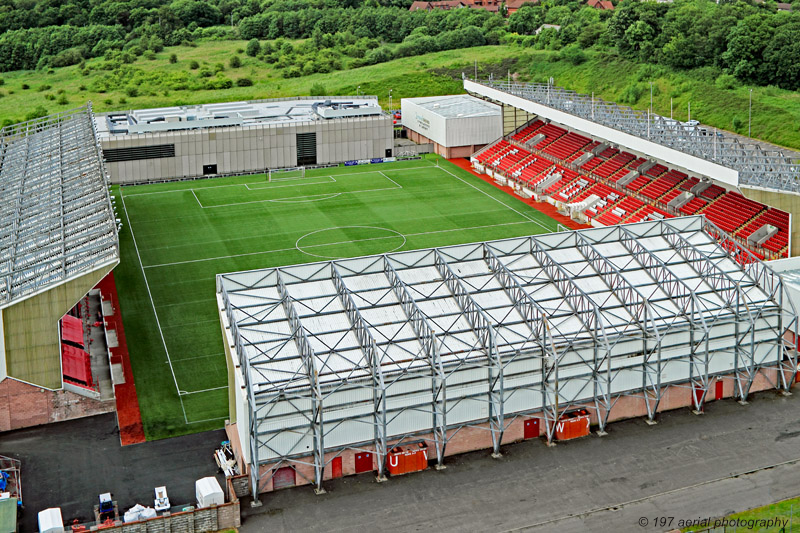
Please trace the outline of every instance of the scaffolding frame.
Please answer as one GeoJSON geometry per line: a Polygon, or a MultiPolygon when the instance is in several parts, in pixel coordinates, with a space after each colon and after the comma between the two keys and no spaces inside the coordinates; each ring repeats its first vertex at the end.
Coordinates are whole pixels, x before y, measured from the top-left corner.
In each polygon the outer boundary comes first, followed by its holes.
{"type": "Polygon", "coordinates": [[[698,126],[684,123],[646,111],[637,110],[611,102],[607,102],[595,96],[583,94],[548,83],[521,83],[491,79],[472,81],[573,115],[659,144],[738,171],[739,186],[755,187],[779,191],[787,191],[800,194],[800,162],[794,162],[780,151],[766,151],[756,142],[745,142],[717,131],[711,132],[698,126]]]}
{"type": "Polygon", "coordinates": [[[116,262],[119,256],[117,225],[93,120],[91,104],[82,107],[3,128],[0,132],[0,309],[54,285],[116,262]]]}
{"type": "Polygon", "coordinates": [[[601,435],[618,398],[629,395],[644,400],[648,420],[654,421],[666,386],[683,386],[691,390],[693,408],[701,412],[714,376],[733,376],[736,398],[744,402],[761,367],[779,370],[772,386],[788,392],[797,368],[797,353],[787,333],[797,330],[797,314],[779,276],[703,217],[686,217],[584,230],[219,275],[216,283],[245,385],[247,413],[238,413],[237,420],[247,419],[252,490],[255,495],[284,465],[313,467],[311,482],[319,492],[330,460],[347,449],[376,452],[378,478],[384,477],[388,447],[423,440],[435,446],[437,465],[443,465],[447,443],[466,427],[490,432],[492,452],[498,455],[504,432],[517,418],[536,413],[544,418],[546,439],[552,442],[558,420],[576,406],[595,411],[601,435]],[[733,257],[748,258],[743,265],[733,257]]]}

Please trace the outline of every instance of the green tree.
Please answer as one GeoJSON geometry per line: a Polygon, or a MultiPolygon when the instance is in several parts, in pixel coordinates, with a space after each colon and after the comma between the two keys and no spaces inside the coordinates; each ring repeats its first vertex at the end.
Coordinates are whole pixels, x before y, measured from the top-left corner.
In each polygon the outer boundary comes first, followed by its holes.
{"type": "Polygon", "coordinates": [[[235,55],[230,58],[229,63],[230,67],[233,68],[237,68],[241,67],[242,63],[240,57],[237,55],[235,55]]]}
{"type": "Polygon", "coordinates": [[[256,57],[260,53],[261,49],[258,39],[254,38],[249,41],[246,47],[245,52],[248,56],[252,57],[256,57]]]}

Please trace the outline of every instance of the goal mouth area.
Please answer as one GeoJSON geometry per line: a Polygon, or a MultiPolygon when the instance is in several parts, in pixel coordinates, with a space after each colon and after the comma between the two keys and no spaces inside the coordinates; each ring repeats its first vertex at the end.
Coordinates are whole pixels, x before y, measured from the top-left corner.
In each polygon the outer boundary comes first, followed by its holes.
{"type": "Polygon", "coordinates": [[[306,167],[303,166],[299,167],[293,167],[274,169],[268,169],[267,176],[267,181],[277,181],[290,179],[303,178],[305,177],[305,173],[306,167]]]}

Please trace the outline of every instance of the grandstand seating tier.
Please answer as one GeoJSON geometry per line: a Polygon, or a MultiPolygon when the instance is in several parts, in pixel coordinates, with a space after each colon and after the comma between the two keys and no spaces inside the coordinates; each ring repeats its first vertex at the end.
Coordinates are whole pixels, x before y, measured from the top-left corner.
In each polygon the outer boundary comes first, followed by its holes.
{"type": "MultiPolygon", "coordinates": [[[[561,175],[541,192],[565,203],[580,203],[595,194],[599,199],[595,205],[585,210],[586,216],[606,225],[661,219],[674,216],[666,211],[667,204],[683,192],[690,191],[701,179],[657,163],[622,188],[636,191],[652,203],[648,204],[613,187],[613,183],[637,169],[648,160],[610,146],[580,167],[584,174],[561,165],[573,161],[597,147],[600,143],[551,123],[537,119],[508,138],[502,139],[475,155],[475,159],[485,166],[491,167],[532,190],[557,172],[561,175]],[[509,139],[525,144],[541,133],[545,137],[536,144],[537,154],[511,143],[509,139]],[[608,184],[597,181],[597,177],[608,180],[608,184]],[[542,151],[546,156],[536,155],[542,151]]],[[[774,253],[786,255],[789,236],[789,213],[768,207],[715,184],[711,184],[677,210],[684,215],[702,214],[724,231],[743,240],[766,224],[778,227],[778,232],[762,244],[763,248],[774,253]]]]}

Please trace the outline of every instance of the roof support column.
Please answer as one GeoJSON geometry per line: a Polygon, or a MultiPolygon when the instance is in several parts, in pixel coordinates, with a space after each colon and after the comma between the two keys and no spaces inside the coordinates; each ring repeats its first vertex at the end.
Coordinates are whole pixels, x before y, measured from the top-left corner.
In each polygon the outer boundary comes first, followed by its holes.
{"type": "Polygon", "coordinates": [[[431,370],[432,414],[432,425],[437,462],[437,469],[444,469],[443,462],[447,443],[446,402],[446,378],[438,349],[437,339],[434,331],[408,289],[386,256],[384,256],[384,272],[390,282],[392,289],[412,327],[418,340],[422,346],[428,361],[431,370]]]}
{"type": "Polygon", "coordinates": [[[489,421],[493,446],[493,457],[500,457],[500,447],[504,430],[504,390],[503,367],[496,345],[494,329],[490,320],[463,285],[460,280],[453,272],[446,260],[438,249],[434,249],[434,263],[448,288],[453,295],[467,320],[483,346],[487,358],[489,407],[489,421]]]}
{"type": "MultiPolygon", "coordinates": [[[[755,336],[757,319],[761,318],[763,306],[753,306],[758,309],[756,317],[752,314],[740,282],[735,280],[704,252],[696,248],[670,226],[664,224],[664,237],[685,260],[723,297],[727,307],[735,316],[735,333],[737,341],[734,351],[735,357],[735,365],[734,369],[737,393],[740,401],[745,402],[757,372],[755,357],[756,353],[756,341],[755,336]],[[749,324],[742,334],[740,322],[744,318],[749,324]],[[748,334],[750,339],[748,343],[742,342],[748,334]],[[744,314],[740,303],[740,299],[744,305],[744,314]],[[745,345],[749,346],[749,350],[744,348],[745,345]],[[742,370],[740,364],[744,365],[742,370]]],[[[702,402],[708,393],[706,388],[702,396],[702,402]]],[[[780,380],[776,380],[776,388],[780,387],[780,380]]],[[[720,236],[725,234],[714,227],[720,236]]],[[[778,366],[782,354],[778,353],[778,366]]],[[[708,231],[713,229],[707,226],[708,231]]],[[[758,283],[753,279],[753,284],[758,283]]]]}
{"type": "MultiPolygon", "coordinates": [[[[652,420],[662,392],[660,386],[661,364],[661,345],[662,337],[656,324],[654,311],[648,302],[647,298],[632,284],[627,279],[611,261],[599,252],[593,243],[582,232],[575,232],[578,249],[623,304],[635,321],[635,325],[642,331],[642,355],[643,359],[642,392],[648,414],[648,419],[652,420]],[[651,330],[647,329],[649,319],[651,330]]],[[[609,413],[606,411],[606,422],[609,413]]]]}
{"type": "Polygon", "coordinates": [[[708,328],[696,294],[689,286],[668,269],[665,263],[650,250],[639,242],[639,237],[623,226],[618,226],[621,237],[620,242],[648,272],[656,282],[667,287],[664,291],[676,304],[690,324],[690,361],[689,380],[691,385],[692,402],[699,413],[702,409],[702,405],[708,386],[708,328]],[[701,344],[704,348],[704,365],[699,367],[697,351],[701,344]],[[695,391],[698,390],[695,375],[699,375],[700,383],[703,393],[699,398],[695,391]],[[700,331],[701,339],[697,340],[696,335],[700,331]]]}
{"type": "Polygon", "coordinates": [[[386,389],[381,366],[381,356],[374,339],[367,324],[356,305],[351,293],[335,264],[331,262],[332,279],[343,307],[354,330],[356,337],[370,364],[372,380],[374,414],[374,437],[378,468],[377,477],[379,481],[385,480],[384,471],[387,451],[386,434],[386,389]]]}
{"type": "Polygon", "coordinates": [[[315,491],[319,494],[324,493],[322,485],[325,461],[324,456],[325,452],[323,434],[323,405],[315,359],[315,355],[307,336],[305,329],[301,323],[280,271],[276,270],[277,283],[282,305],[286,313],[291,329],[291,334],[297,346],[299,354],[302,356],[307,378],[311,386],[311,393],[312,416],[310,422],[310,428],[313,435],[313,454],[315,478],[315,491]]]}
{"type": "Polygon", "coordinates": [[[554,345],[551,327],[548,321],[548,314],[524,289],[518,281],[516,275],[505,266],[490,247],[484,242],[483,249],[484,259],[490,269],[508,297],[525,321],[532,334],[532,339],[541,351],[542,357],[539,370],[541,374],[542,410],[545,420],[546,433],[548,437],[548,442],[552,443],[553,431],[558,419],[558,400],[557,396],[558,370],[558,364],[559,356],[554,345]],[[549,378],[551,373],[556,387],[551,387],[549,378]],[[548,332],[550,336],[550,344],[548,348],[548,332]],[[550,367],[546,364],[547,360],[551,362],[550,367]],[[554,410],[548,407],[554,405],[554,410]]]}
{"type": "MultiPolygon", "coordinates": [[[[593,355],[591,364],[593,387],[593,395],[600,433],[604,433],[607,420],[611,407],[610,383],[611,379],[611,349],[605,329],[605,321],[595,301],[575,284],[570,273],[554,259],[538,240],[529,237],[530,254],[534,257],[554,286],[562,295],[564,300],[584,325],[585,331],[593,337],[593,355]],[[604,381],[602,385],[600,377],[604,373],[604,381]]],[[[556,400],[555,408],[557,417],[553,420],[556,424],[560,416],[558,412],[558,359],[553,367],[555,372],[556,400]]],[[[548,428],[548,442],[552,441],[553,428],[548,428]]],[[[570,237],[577,233],[571,232],[570,237]]]]}

